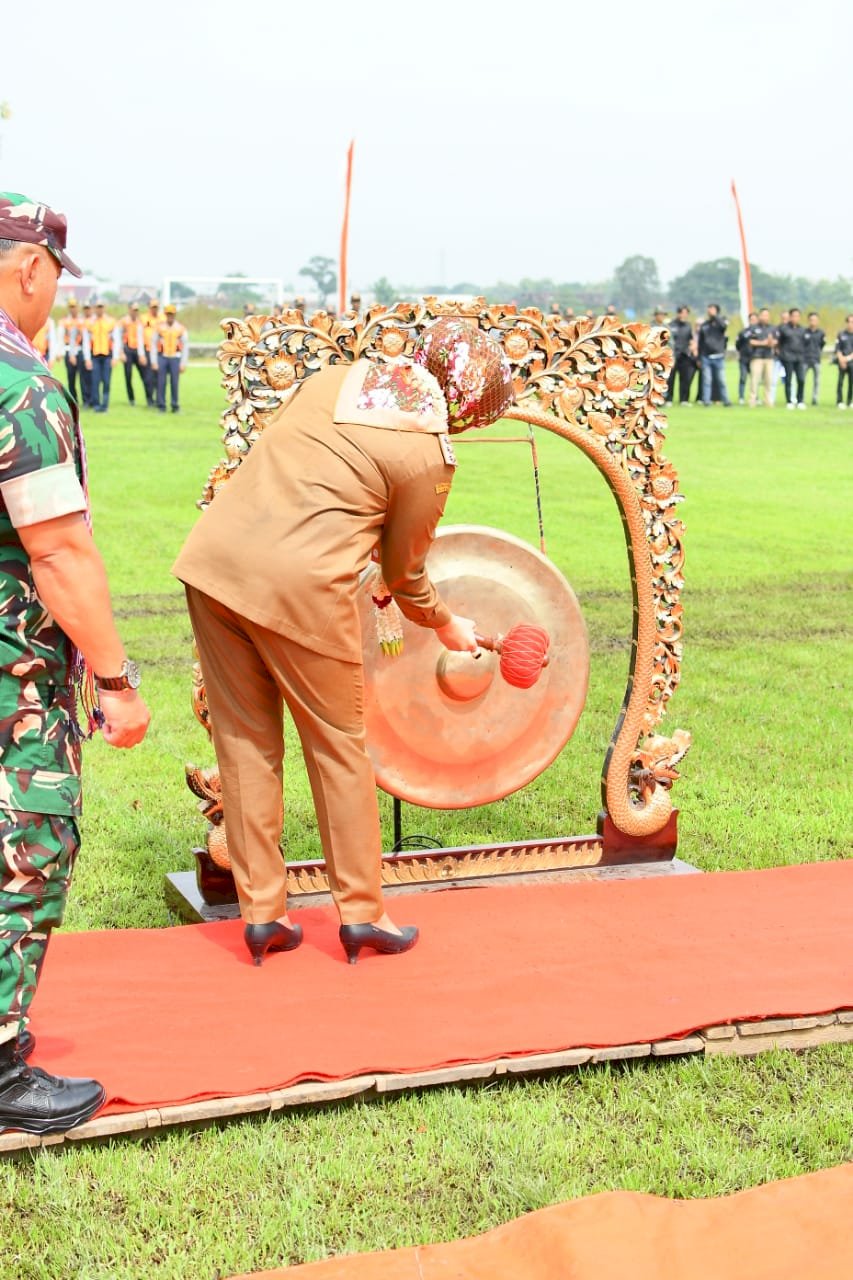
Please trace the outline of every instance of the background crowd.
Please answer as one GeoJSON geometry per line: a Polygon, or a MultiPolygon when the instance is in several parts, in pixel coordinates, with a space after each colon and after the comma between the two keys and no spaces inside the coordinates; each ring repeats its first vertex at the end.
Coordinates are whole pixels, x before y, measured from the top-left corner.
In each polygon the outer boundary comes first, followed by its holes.
{"type": "MultiPolygon", "coordinates": [[[[732,348],[738,363],[738,403],[756,407],[783,404],[790,410],[817,406],[820,387],[821,367],[828,341],[817,312],[810,311],[804,324],[799,308],[782,311],[777,323],[771,320],[768,307],[749,314],[747,324],[731,339],[726,318],[717,304],[709,304],[704,319],[692,319],[690,306],[680,306],[671,318],[662,307],[654,310],[651,323],[667,328],[674,358],[666,402],[731,405],[724,364],[732,348]]],[[[79,304],[69,297],[66,314],[57,322],[49,318],[34,343],[48,364],[64,360],[67,386],[82,407],[108,412],[112,372],[119,364],[123,366],[127,402],[136,405],[135,386],[139,383],[147,408],[167,412],[167,393],[172,412],[180,412],[179,382],[189,358],[189,333],[172,303],[161,309],[155,297],[141,307],[134,301],[119,320],[109,313],[103,300],[79,304]]],[[[853,315],[849,315],[829,350],[830,363],[837,367],[836,403],[839,409],[853,408],[853,315]]],[[[552,303],[551,315],[570,320],[595,314],[552,303]]],[[[359,294],[350,297],[350,315],[363,309],[359,294]]],[[[294,297],[292,307],[307,310],[304,297],[294,297]]],[[[610,303],[604,314],[618,320],[618,309],[610,303]]],[[[256,311],[254,302],[243,305],[244,316],[256,311]]],[[[284,310],[278,303],[269,309],[274,316],[284,310]]]]}
{"type": "MultiPolygon", "coordinates": [[[[772,407],[777,403],[778,389],[782,388],[781,400],[789,410],[807,408],[808,383],[812,407],[818,404],[821,364],[827,340],[818,312],[811,311],[803,325],[800,309],[795,307],[782,312],[778,323],[771,322],[769,308],[750,313],[747,324],[735,335],[734,348],[738,362],[738,404],[772,407]]],[[[655,312],[654,322],[668,326],[674,359],[667,395],[668,402],[674,401],[677,389],[679,404],[690,405],[694,379],[699,376],[695,399],[705,405],[715,402],[731,404],[724,374],[724,364],[729,344],[727,321],[716,304],[709,304],[703,321],[692,323],[689,308],[683,305],[669,321],[661,310],[655,312]]],[[[837,366],[836,404],[839,409],[850,408],[853,401],[853,315],[846,316],[845,328],[837,334],[831,353],[831,362],[837,366]]]]}
{"type": "Polygon", "coordinates": [[[99,299],[79,304],[73,296],[67,299],[67,313],[56,323],[50,317],[35,337],[34,344],[50,367],[57,360],[64,360],[67,386],[80,406],[104,414],[109,408],[112,372],[118,364],[123,365],[127,400],[132,407],[136,404],[135,383],[139,383],[147,408],[167,412],[167,388],[172,412],[180,412],[179,382],[189,358],[189,332],[178,319],[176,307],[168,303],[161,311],[157,297],[148,300],[143,313],[138,302],[131,302],[126,313],[119,320],[107,311],[105,302],[99,299]]]}

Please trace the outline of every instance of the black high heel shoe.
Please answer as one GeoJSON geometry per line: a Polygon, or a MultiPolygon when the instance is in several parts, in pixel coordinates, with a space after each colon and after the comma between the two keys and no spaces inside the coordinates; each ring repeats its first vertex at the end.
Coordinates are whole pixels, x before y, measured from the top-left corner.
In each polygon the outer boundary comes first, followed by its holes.
{"type": "Polygon", "coordinates": [[[260,966],[267,951],[289,951],[299,946],[303,938],[303,930],[299,924],[289,927],[277,921],[266,924],[246,924],[244,931],[244,939],[255,966],[260,966]]]}
{"type": "Polygon", "coordinates": [[[419,932],[416,926],[405,926],[400,934],[380,929],[372,924],[340,925],[339,938],[346,953],[349,964],[355,965],[360,951],[363,947],[369,947],[382,954],[399,954],[412,948],[418,940],[419,932]]]}

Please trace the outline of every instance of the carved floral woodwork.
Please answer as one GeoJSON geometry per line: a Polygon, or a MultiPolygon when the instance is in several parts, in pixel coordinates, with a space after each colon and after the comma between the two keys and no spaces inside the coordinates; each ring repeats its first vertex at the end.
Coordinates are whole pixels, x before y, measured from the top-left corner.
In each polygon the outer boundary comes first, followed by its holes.
{"type": "MultiPolygon", "coordinates": [[[[599,469],[616,497],[626,534],[634,602],[634,641],[626,693],[602,770],[603,805],[616,827],[629,836],[652,836],[666,825],[672,810],[670,790],[691,740],[688,732],[676,729],[670,739],[654,733],[679,682],[682,657],[683,524],[678,516],[678,476],[662,451],[666,424],[663,408],[672,355],[663,329],[606,317],[567,320],[529,308],[487,304],[481,297],[457,304],[426,298],[419,302],[373,307],[361,318],[350,312],[339,320],[321,311],[307,318],[294,309],[272,319],[258,316],[222,321],[225,336],[219,354],[228,406],[222,416],[226,457],[211,471],[198,506],[205,507],[238,466],[269,420],[306,378],[326,365],[365,357],[382,362],[410,355],[420,329],[439,315],[463,316],[502,344],[514,370],[515,404],[506,416],[555,433],[581,449],[599,469]]],[[[215,798],[210,770],[188,770],[188,779],[214,826],[221,825],[221,806],[215,798]]],[[[196,672],[193,702],[197,716],[209,731],[202,679],[196,672]]],[[[209,851],[219,865],[228,865],[221,831],[209,851]]]]}

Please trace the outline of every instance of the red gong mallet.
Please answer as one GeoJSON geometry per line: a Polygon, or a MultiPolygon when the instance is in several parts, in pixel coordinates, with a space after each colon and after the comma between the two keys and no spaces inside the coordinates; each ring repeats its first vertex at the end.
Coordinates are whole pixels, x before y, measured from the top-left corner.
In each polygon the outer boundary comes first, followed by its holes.
{"type": "Polygon", "coordinates": [[[548,664],[550,639],[546,629],[534,624],[515,624],[506,635],[488,636],[476,635],[477,643],[484,649],[496,652],[500,655],[499,669],[504,680],[512,686],[523,689],[532,687],[538,680],[544,667],[548,664]]]}

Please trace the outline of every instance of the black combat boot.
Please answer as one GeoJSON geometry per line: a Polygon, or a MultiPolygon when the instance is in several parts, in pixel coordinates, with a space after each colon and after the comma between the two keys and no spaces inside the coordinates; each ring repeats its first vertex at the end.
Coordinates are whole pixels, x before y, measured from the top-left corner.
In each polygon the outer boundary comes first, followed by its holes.
{"type": "Polygon", "coordinates": [[[35,1048],[35,1037],[28,1029],[19,1034],[18,1039],[18,1056],[26,1060],[30,1058],[35,1048]]]}
{"type": "Polygon", "coordinates": [[[38,1068],[29,1068],[21,1057],[16,1040],[0,1043],[0,1129],[15,1129],[38,1134],[63,1132],[88,1119],[104,1102],[106,1093],[102,1085],[93,1079],[55,1077],[38,1068]]]}

